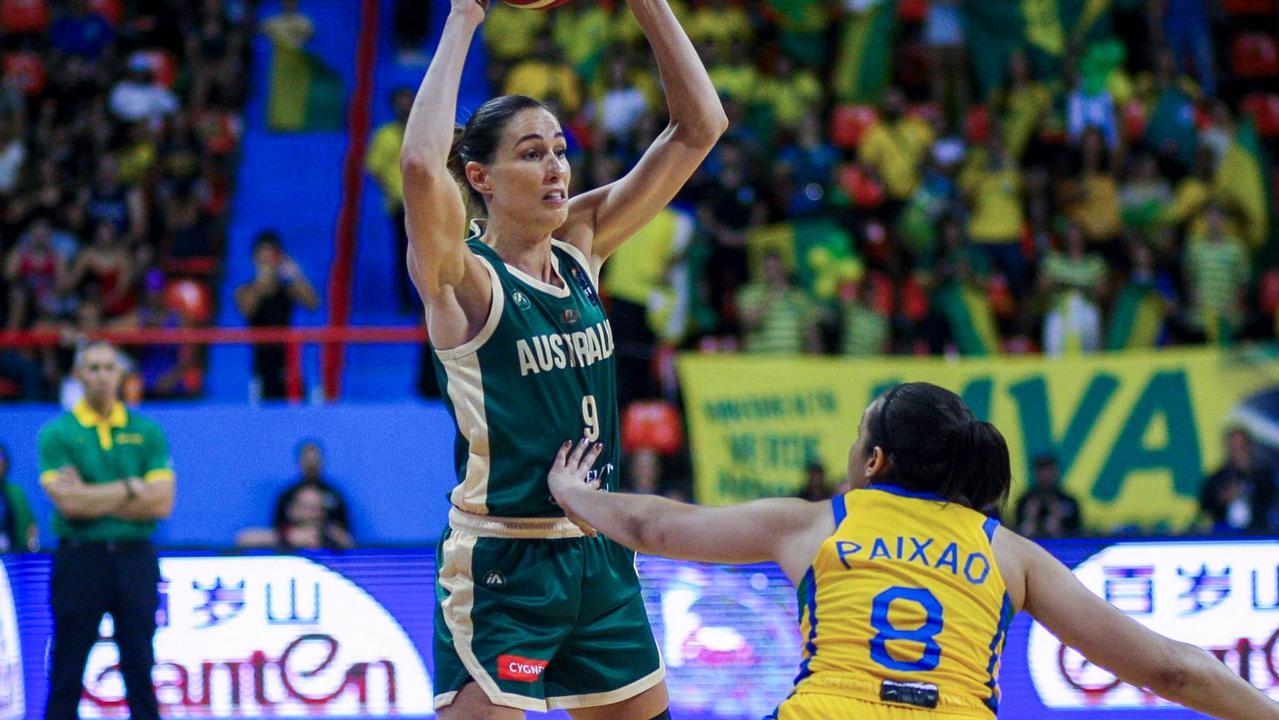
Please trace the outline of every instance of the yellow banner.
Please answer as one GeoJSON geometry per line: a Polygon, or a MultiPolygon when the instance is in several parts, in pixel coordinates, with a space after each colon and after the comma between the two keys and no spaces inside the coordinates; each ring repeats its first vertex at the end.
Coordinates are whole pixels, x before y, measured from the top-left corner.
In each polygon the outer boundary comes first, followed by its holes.
{"type": "Polygon", "coordinates": [[[1065,489],[1081,501],[1085,524],[1094,532],[1130,525],[1153,531],[1181,530],[1196,522],[1201,481],[1222,459],[1222,431],[1231,420],[1275,423],[1277,413],[1265,403],[1279,405],[1279,362],[1251,362],[1212,349],[1102,355],[1056,360],[1034,357],[961,360],[898,358],[863,361],[815,357],[771,359],[741,355],[683,355],[677,361],[692,443],[696,499],[705,504],[725,504],[761,497],[795,494],[802,485],[803,468],[811,458],[823,462],[831,478],[845,478],[848,449],[854,440],[863,410],[875,396],[898,382],[928,381],[958,392],[977,416],[993,422],[1005,436],[1012,456],[1014,501],[1025,490],[1033,457],[1046,451],[1057,456],[1065,489]]]}

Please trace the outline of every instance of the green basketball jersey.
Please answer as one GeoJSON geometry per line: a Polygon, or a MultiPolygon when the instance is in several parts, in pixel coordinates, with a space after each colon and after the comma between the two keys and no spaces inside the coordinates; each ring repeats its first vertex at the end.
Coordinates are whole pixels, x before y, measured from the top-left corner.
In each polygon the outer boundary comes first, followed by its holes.
{"type": "Polygon", "coordinates": [[[495,251],[476,238],[466,244],[479,257],[492,277],[493,297],[489,318],[477,337],[451,350],[434,349],[435,368],[444,399],[458,429],[455,457],[458,484],[449,494],[450,503],[466,512],[504,517],[540,517],[564,515],[549,495],[546,477],[557,450],[566,441],[584,437],[606,443],[594,469],[609,490],[617,490],[620,440],[613,336],[585,257],[576,247],[552,240],[552,263],[564,287],[555,287],[504,263],[495,251]]]}

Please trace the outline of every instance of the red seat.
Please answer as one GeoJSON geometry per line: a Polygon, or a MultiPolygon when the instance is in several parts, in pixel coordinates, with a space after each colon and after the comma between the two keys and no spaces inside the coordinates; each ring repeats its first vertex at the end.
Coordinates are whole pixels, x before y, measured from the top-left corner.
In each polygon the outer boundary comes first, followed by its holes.
{"type": "Polygon", "coordinates": [[[964,135],[972,145],[985,145],[989,139],[993,124],[991,113],[985,105],[976,105],[969,108],[964,120],[964,135]]]}
{"type": "Polygon", "coordinates": [[[0,0],[0,29],[7,33],[19,34],[24,33],[39,33],[45,31],[49,27],[50,15],[48,4],[45,0],[0,0]]]}
{"type": "Polygon", "coordinates": [[[1136,141],[1143,137],[1147,126],[1146,106],[1139,100],[1133,99],[1124,104],[1122,111],[1122,129],[1124,138],[1130,141],[1136,141]]]}
{"type": "Polygon", "coordinates": [[[111,26],[118,26],[123,16],[122,6],[120,0],[88,0],[87,4],[91,12],[97,13],[106,19],[111,26]]]}
{"type": "Polygon", "coordinates": [[[1236,15],[1261,15],[1270,14],[1275,11],[1275,5],[1274,0],[1223,0],[1222,7],[1227,14],[1236,15]]]}
{"type": "Polygon", "coordinates": [[[212,293],[207,282],[186,278],[172,279],[165,285],[164,294],[166,306],[183,316],[188,322],[199,324],[205,323],[210,319],[212,312],[212,293]]]}
{"type": "Polygon", "coordinates": [[[928,0],[900,0],[898,7],[898,17],[904,23],[921,23],[925,19],[928,8],[928,0]]]}
{"type": "Polygon", "coordinates": [[[6,79],[16,80],[17,87],[25,94],[29,96],[40,95],[45,88],[47,80],[46,70],[43,58],[37,52],[25,51],[6,53],[0,61],[0,66],[6,79]]]}
{"type": "Polygon", "coordinates": [[[870,289],[871,295],[871,304],[876,313],[886,317],[892,317],[895,305],[895,286],[890,276],[878,271],[873,271],[868,275],[871,285],[870,289]]]}
{"type": "Polygon", "coordinates": [[[930,305],[929,295],[919,283],[914,275],[909,275],[903,283],[901,291],[901,306],[903,315],[908,319],[914,322],[922,321],[927,315],[930,305]]]}
{"type": "Polygon", "coordinates": [[[1255,93],[1246,97],[1242,102],[1243,109],[1253,117],[1259,135],[1264,138],[1270,138],[1279,137],[1279,95],[1272,93],[1255,93]]]}
{"type": "Polygon", "coordinates": [[[875,208],[882,204],[884,197],[884,190],[881,182],[856,164],[852,163],[847,165],[839,171],[839,185],[852,201],[854,206],[860,208],[875,208]]]}
{"type": "Polygon", "coordinates": [[[683,433],[678,411],[672,403],[658,400],[632,402],[624,411],[622,421],[622,449],[629,453],[639,448],[651,448],[662,454],[669,455],[679,450],[683,443],[683,433]]]}
{"type": "Polygon", "coordinates": [[[1272,315],[1279,309],[1279,269],[1273,269],[1264,273],[1258,281],[1258,304],[1265,314],[1272,315]]]}
{"type": "Polygon", "coordinates": [[[1244,32],[1237,35],[1230,46],[1230,60],[1233,73],[1240,78],[1266,78],[1279,76],[1279,48],[1273,38],[1262,32],[1244,32]]]}
{"type": "Polygon", "coordinates": [[[876,110],[869,106],[849,104],[841,104],[835,108],[831,122],[831,133],[833,145],[842,149],[856,149],[867,129],[877,121],[878,117],[876,110]]]}

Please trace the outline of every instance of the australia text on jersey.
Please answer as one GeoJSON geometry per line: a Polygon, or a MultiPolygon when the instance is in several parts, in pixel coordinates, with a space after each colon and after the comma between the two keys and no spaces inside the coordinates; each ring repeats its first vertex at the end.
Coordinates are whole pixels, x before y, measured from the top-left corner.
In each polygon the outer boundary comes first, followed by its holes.
{"type": "Polygon", "coordinates": [[[516,344],[521,376],[570,367],[586,367],[611,357],[614,352],[614,341],[609,322],[605,320],[595,325],[570,333],[550,333],[517,340],[516,344]]]}

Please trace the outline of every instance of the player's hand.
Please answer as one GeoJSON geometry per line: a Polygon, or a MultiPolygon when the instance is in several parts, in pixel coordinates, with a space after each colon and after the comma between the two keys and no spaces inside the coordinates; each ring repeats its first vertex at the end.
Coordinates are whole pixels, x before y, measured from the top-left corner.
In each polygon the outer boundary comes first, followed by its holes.
{"type": "Polygon", "coordinates": [[[464,17],[472,18],[477,22],[481,22],[484,20],[489,4],[488,0],[451,0],[451,12],[464,17]]]}
{"type": "Polygon", "coordinates": [[[548,476],[548,486],[554,499],[564,510],[567,517],[590,537],[595,537],[598,533],[593,527],[570,510],[575,496],[596,491],[600,488],[600,479],[590,477],[590,470],[604,448],[602,443],[591,443],[585,438],[575,444],[570,441],[563,444],[559,449],[548,476]]]}

